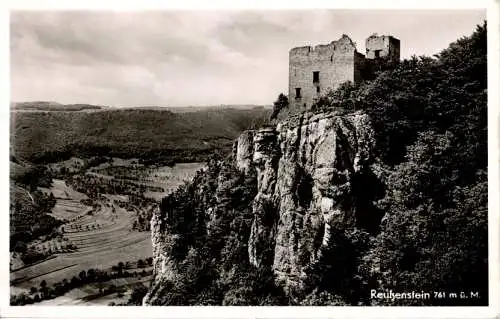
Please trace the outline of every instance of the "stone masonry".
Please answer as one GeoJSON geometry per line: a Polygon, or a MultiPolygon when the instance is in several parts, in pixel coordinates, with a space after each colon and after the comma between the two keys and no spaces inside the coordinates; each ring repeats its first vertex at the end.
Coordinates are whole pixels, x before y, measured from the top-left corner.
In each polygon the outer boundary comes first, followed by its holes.
{"type": "Polygon", "coordinates": [[[400,41],[392,36],[381,36],[373,35],[366,39],[366,56],[356,51],[355,43],[345,34],[338,40],[325,45],[297,47],[290,50],[289,55],[289,94],[290,112],[294,113],[310,109],[316,98],[337,87],[341,84],[348,81],[358,83],[364,79],[364,75],[368,71],[367,60],[388,59],[399,59],[400,51],[400,41]]]}
{"type": "Polygon", "coordinates": [[[367,38],[365,43],[366,51],[366,59],[387,58],[399,60],[400,56],[400,40],[397,39],[391,36],[378,36],[375,34],[367,38]]]}

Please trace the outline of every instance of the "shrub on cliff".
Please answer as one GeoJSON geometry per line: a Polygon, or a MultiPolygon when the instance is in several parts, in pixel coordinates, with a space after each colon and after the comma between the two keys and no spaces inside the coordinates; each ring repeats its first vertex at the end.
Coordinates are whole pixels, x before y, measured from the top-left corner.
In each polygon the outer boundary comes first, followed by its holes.
{"type": "Polygon", "coordinates": [[[322,112],[335,109],[335,110],[350,111],[355,111],[359,97],[358,93],[359,85],[348,81],[343,83],[335,90],[331,90],[324,95],[320,96],[315,102],[312,106],[311,111],[318,113],[318,112],[322,112]]]}
{"type": "Polygon", "coordinates": [[[316,289],[304,298],[300,303],[301,306],[348,306],[349,304],[344,300],[340,297],[331,293],[324,291],[320,292],[316,289]]]}
{"type": "Polygon", "coordinates": [[[221,277],[235,265],[249,265],[248,258],[248,241],[252,219],[251,210],[251,203],[256,194],[256,175],[251,172],[246,175],[241,173],[228,163],[222,162],[220,158],[214,158],[209,161],[206,170],[197,174],[193,179],[193,183],[185,185],[162,200],[160,207],[168,224],[170,238],[174,241],[173,246],[177,252],[175,257],[181,270],[179,275],[174,282],[165,283],[171,288],[166,289],[161,301],[156,302],[171,305],[189,304],[220,305],[223,301],[225,294],[248,286],[249,281],[241,281],[240,274],[236,277],[225,278],[223,285],[221,277]]]}
{"type": "Polygon", "coordinates": [[[279,113],[286,108],[290,107],[289,106],[289,102],[288,98],[285,94],[281,93],[280,93],[276,101],[274,102],[273,103],[273,111],[270,118],[272,119],[270,120],[276,119],[279,113]]]}

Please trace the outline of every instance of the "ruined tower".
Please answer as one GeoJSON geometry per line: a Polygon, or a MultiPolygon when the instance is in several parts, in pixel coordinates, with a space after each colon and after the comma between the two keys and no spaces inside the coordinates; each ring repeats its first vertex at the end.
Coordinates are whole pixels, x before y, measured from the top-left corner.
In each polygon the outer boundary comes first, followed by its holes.
{"type": "Polygon", "coordinates": [[[340,39],[325,45],[318,45],[314,47],[308,46],[292,48],[289,52],[289,103],[290,113],[294,113],[311,108],[316,99],[330,90],[335,89],[341,84],[348,81],[359,83],[371,71],[366,59],[374,61],[380,58],[389,58],[399,60],[400,50],[399,40],[391,36],[381,36],[373,35],[366,39],[367,56],[357,52],[355,44],[345,33],[340,39]]]}
{"type": "Polygon", "coordinates": [[[301,110],[311,108],[315,98],[325,93],[330,89],[336,88],[342,83],[347,81],[356,82],[361,78],[360,71],[364,62],[364,55],[357,52],[354,42],[347,35],[343,35],[339,40],[333,41],[329,44],[323,45],[299,47],[291,49],[289,53],[289,100],[291,113],[301,110]]]}
{"type": "Polygon", "coordinates": [[[375,59],[380,58],[394,60],[400,60],[400,40],[388,35],[377,36],[379,35],[374,34],[367,38],[365,43],[366,51],[366,59],[375,59]]]}

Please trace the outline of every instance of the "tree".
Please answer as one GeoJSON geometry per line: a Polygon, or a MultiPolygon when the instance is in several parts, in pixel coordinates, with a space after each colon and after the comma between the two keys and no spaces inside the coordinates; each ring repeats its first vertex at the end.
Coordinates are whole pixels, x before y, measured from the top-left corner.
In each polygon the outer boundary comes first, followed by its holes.
{"type": "Polygon", "coordinates": [[[145,266],[144,261],[141,259],[140,258],[137,262],[137,267],[140,268],[144,268],[145,266]]]}
{"type": "Polygon", "coordinates": [[[49,201],[55,204],[56,200],[56,199],[53,193],[51,191],[49,194],[49,201]]]}
{"type": "Polygon", "coordinates": [[[79,277],[81,281],[86,281],[87,277],[87,273],[83,270],[79,273],[79,277]]]}
{"type": "Polygon", "coordinates": [[[55,282],[53,288],[54,286],[53,290],[56,296],[57,295],[61,295],[62,293],[62,286],[60,282],[55,282]]]}
{"type": "Polygon", "coordinates": [[[144,297],[148,291],[147,287],[143,286],[145,285],[140,284],[134,288],[129,299],[128,304],[131,305],[138,305],[136,306],[142,305],[142,301],[144,297]]]}
{"type": "Polygon", "coordinates": [[[351,110],[351,111],[356,109],[356,103],[359,98],[358,90],[359,86],[349,81],[343,83],[337,88],[328,92],[327,94],[322,96],[316,100],[312,107],[312,111],[323,111],[328,109],[332,109],[340,106],[344,110],[351,110]]]}
{"type": "MultiPolygon", "coordinates": [[[[461,185],[457,182],[462,176],[463,170],[458,167],[453,172],[453,167],[465,156],[457,154],[460,150],[455,144],[461,142],[451,133],[440,134],[430,131],[419,134],[418,141],[408,147],[407,161],[396,166],[389,176],[387,194],[379,203],[388,212],[384,218],[380,233],[376,238],[374,247],[365,258],[370,265],[367,269],[380,268],[380,273],[372,274],[383,287],[393,287],[394,283],[406,290],[421,287],[431,290],[441,289],[445,291],[463,290],[478,291],[483,297],[468,302],[479,305],[487,303],[488,280],[487,273],[488,266],[487,261],[487,173],[482,170],[476,170],[476,181],[470,184],[461,185]]],[[[463,300],[432,300],[433,305],[456,305],[465,304],[463,300]]],[[[400,305],[423,304],[422,299],[413,301],[400,301],[400,305]]],[[[466,161],[461,165],[469,165],[466,161]]]]}
{"type": "Polygon", "coordinates": [[[300,305],[307,306],[347,306],[348,304],[338,296],[332,294],[326,291],[319,292],[316,288],[312,293],[308,295],[305,299],[300,302],[300,305]]]}
{"type": "Polygon", "coordinates": [[[87,270],[87,277],[89,280],[93,280],[96,274],[96,270],[95,270],[92,268],[91,268],[87,270]]]}
{"type": "Polygon", "coordinates": [[[72,287],[76,287],[79,282],[79,279],[77,277],[73,276],[71,279],[70,283],[72,287]]]}
{"type": "Polygon", "coordinates": [[[276,101],[273,102],[273,112],[271,116],[271,120],[276,119],[278,115],[284,108],[288,108],[289,106],[289,102],[288,98],[285,94],[281,93],[280,93],[276,101]]]}
{"type": "Polygon", "coordinates": [[[22,241],[17,241],[15,244],[14,251],[16,252],[25,253],[27,250],[27,244],[22,241]]]}

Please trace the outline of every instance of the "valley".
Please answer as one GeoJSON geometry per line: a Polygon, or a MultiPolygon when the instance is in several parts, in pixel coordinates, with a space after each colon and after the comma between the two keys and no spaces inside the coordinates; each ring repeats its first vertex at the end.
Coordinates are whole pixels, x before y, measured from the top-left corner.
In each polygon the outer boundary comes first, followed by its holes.
{"type": "MultiPolygon", "coordinates": [[[[489,127],[492,108],[490,55],[492,28],[486,21],[494,8],[479,5],[469,9],[385,10],[227,11],[115,12],[10,12],[11,99],[9,116],[9,287],[11,307],[2,307],[1,317],[19,317],[19,306],[144,306],[140,315],[173,316],[168,307],[202,306],[201,316],[209,315],[205,306],[226,306],[229,314],[238,306],[248,316],[274,306],[299,306],[289,315],[313,315],[317,306],[326,311],[360,307],[429,307],[472,306],[489,318],[496,314],[492,239],[491,196],[492,157],[489,127]]],[[[92,316],[92,307],[73,315],[92,316]]],[[[106,316],[120,313],[112,308],[106,316]]]]}
{"type": "Polygon", "coordinates": [[[270,109],[262,107],[168,108],[117,108],[82,104],[66,105],[55,102],[36,101],[11,105],[10,134],[10,281],[11,305],[139,305],[150,284],[152,273],[152,251],[150,219],[163,198],[183,184],[190,181],[211,157],[230,152],[233,139],[246,129],[259,126],[268,121],[270,109]]]}
{"type": "Polygon", "coordinates": [[[32,262],[25,264],[19,259],[20,253],[11,253],[11,270],[10,277],[12,302],[21,304],[50,305],[95,305],[126,304],[135,290],[148,288],[152,273],[152,251],[149,221],[153,210],[157,208],[159,200],[174,189],[194,176],[195,172],[204,167],[204,163],[181,163],[168,167],[137,164],[137,160],[131,159],[110,158],[104,162],[88,168],[89,161],[75,158],[63,162],[47,165],[48,171],[56,175],[62,171],[67,173],[52,179],[51,187],[37,187],[44,195],[54,197],[56,201],[49,215],[62,222],[52,234],[34,239],[27,244],[25,256],[31,254],[37,257],[32,262]],[[88,272],[101,274],[91,280],[88,272]],[[98,188],[106,184],[105,189],[98,188]]]}

